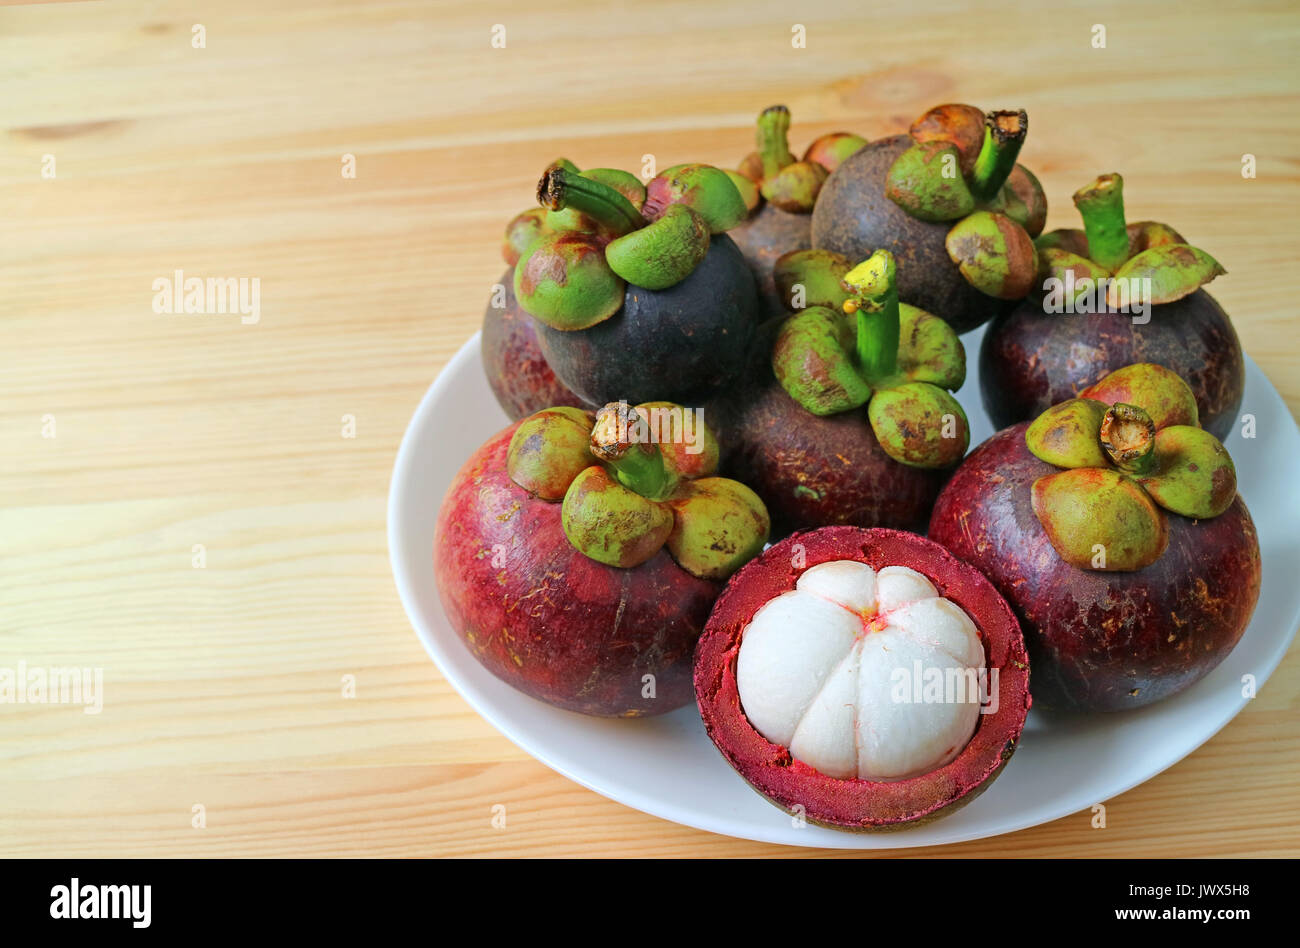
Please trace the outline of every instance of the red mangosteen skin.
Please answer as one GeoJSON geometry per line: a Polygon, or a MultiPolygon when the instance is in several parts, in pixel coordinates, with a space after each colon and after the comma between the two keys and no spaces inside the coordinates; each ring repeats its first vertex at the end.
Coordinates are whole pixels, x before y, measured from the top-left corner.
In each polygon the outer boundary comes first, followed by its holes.
{"type": "Polygon", "coordinates": [[[997,429],[1034,418],[1053,405],[1073,397],[1114,370],[1134,363],[1151,362],[1168,368],[1188,382],[1196,398],[1201,426],[1223,441],[1236,421],[1243,395],[1245,374],[1243,350],[1228,315],[1206,291],[1199,290],[1179,300],[1151,307],[1149,323],[1133,324],[1131,314],[1044,314],[1040,300],[1025,300],[1011,313],[998,317],[986,332],[980,351],[981,399],[997,429]]]}
{"type": "Polygon", "coordinates": [[[561,406],[591,408],[557,379],[541,352],[533,318],[518,305],[513,288],[513,267],[500,278],[504,291],[504,307],[493,307],[494,292],[485,311],[481,331],[481,361],[490,387],[498,403],[512,421],[517,421],[545,408],[561,406]]]}
{"type": "Polygon", "coordinates": [[[772,343],[788,312],[761,326],[743,383],[725,397],[705,405],[704,412],[720,439],[723,473],[750,486],[764,501],[772,520],[772,537],[828,525],[893,528],[924,532],[931,509],[952,470],[928,470],[906,466],[889,457],[879,445],[864,408],[829,416],[814,415],[795,402],[776,379],[771,368],[772,343]]]}
{"type": "Polygon", "coordinates": [[[727,232],[741,251],[756,280],[763,306],[763,316],[768,317],[786,314],[787,308],[774,283],[773,267],[776,260],[785,253],[801,250],[811,249],[811,215],[787,212],[769,203],[764,203],[758,212],[727,232]]]}
{"type": "Polygon", "coordinates": [[[538,500],[510,479],[506,465],[507,449],[517,423],[494,436],[471,457],[451,484],[437,521],[433,552],[436,582],[447,618],[477,659],[494,675],[526,694],[556,706],[589,715],[627,717],[663,714],[691,702],[692,651],[721,585],[686,573],[663,548],[638,568],[622,569],[597,563],[574,548],[561,529],[561,504],[538,500]],[[654,675],[654,698],[643,697],[644,675],[654,675]]]}
{"type": "Polygon", "coordinates": [[[792,812],[797,805],[809,821],[836,829],[875,831],[909,828],[955,811],[985,790],[1015,751],[1030,706],[1029,663],[1020,629],[1012,611],[986,578],[935,543],[905,531],[841,526],[797,533],[775,545],[734,574],[717,602],[695,652],[695,696],[707,732],[728,762],[752,787],[783,809],[792,812]],[[740,701],[735,669],[743,632],[761,605],[794,587],[803,570],[840,558],[864,562],[878,570],[888,565],[906,566],[928,577],[941,595],[965,609],[979,631],[989,669],[997,669],[998,711],[982,715],[971,742],[952,762],[922,776],[891,782],[833,778],[791,757],[788,748],[771,743],[751,726],[740,701]]]}
{"type": "Polygon", "coordinates": [[[628,284],[622,308],[609,318],[584,330],[561,331],[535,320],[541,351],[558,378],[580,397],[596,405],[625,400],[632,404],[656,400],[695,405],[734,381],[743,370],[761,316],[756,285],[742,254],[728,235],[713,235],[709,251],[697,268],[684,280],[664,290],[652,291],[628,284]]]}
{"type": "Polygon", "coordinates": [[[1254,525],[1239,495],[1224,515],[1198,522],[1170,513],[1168,549],[1151,565],[1136,572],[1103,572],[1073,568],[1060,558],[1031,507],[1031,484],[1039,477],[1059,470],[1035,457],[1025,445],[1026,422],[1000,431],[965,459],[938,498],[928,535],[986,574],[1020,616],[1034,669],[1034,699],[1047,707],[1066,710],[1113,711],[1141,707],[1185,690],[1216,667],[1241,637],[1258,600],[1262,565],[1254,525]]]}
{"type": "Polygon", "coordinates": [[[913,143],[909,134],[899,134],[870,143],[842,163],[824,183],[812,215],[812,246],[835,251],[854,261],[865,259],[878,249],[889,249],[897,258],[899,299],[944,319],[957,333],[964,333],[1013,308],[1017,303],[988,296],[970,286],[948,254],[945,243],[953,222],[931,223],[914,218],[884,194],[885,177],[898,156],[913,143]]]}

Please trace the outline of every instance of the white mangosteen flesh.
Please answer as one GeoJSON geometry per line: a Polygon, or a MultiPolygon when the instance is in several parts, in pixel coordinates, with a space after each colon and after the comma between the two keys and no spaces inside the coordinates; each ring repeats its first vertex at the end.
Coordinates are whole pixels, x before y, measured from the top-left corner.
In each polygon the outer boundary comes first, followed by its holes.
{"type": "Polygon", "coordinates": [[[926,576],[903,566],[886,566],[878,572],[863,563],[841,559],[806,569],[793,589],[763,604],[744,631],[737,661],[737,685],[743,709],[753,727],[770,742],[787,747],[794,758],[831,777],[891,782],[928,773],[955,759],[976,730],[980,708],[979,678],[986,661],[977,628],[963,609],[940,595],[926,576]]]}

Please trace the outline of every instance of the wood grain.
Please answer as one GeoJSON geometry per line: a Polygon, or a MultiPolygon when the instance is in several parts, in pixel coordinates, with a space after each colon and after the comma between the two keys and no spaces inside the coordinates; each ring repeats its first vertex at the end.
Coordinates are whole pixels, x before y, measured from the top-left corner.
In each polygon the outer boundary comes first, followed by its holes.
{"type": "MultiPolygon", "coordinates": [[[[589,166],[697,160],[733,165],[750,146],[752,116],[776,100],[793,109],[795,146],[841,126],[875,137],[945,99],[1028,108],[1034,123],[1024,155],[1054,201],[1049,227],[1073,222],[1067,195],[1099,171],[1122,170],[1133,215],[1170,221],[1229,267],[1213,290],[1233,316],[1246,347],[1296,410],[1300,397],[1294,303],[1300,139],[1296,118],[1300,15],[1287,0],[1228,7],[1216,2],[866,5],[847,3],[432,4],[238,0],[195,14],[189,4],[57,4],[0,9],[4,149],[0,150],[0,323],[5,331],[0,429],[0,664],[103,666],[106,704],[98,716],[67,706],[0,705],[0,855],[776,855],[791,851],[717,837],[650,818],[578,787],[527,757],[470,710],[422,653],[397,600],[385,552],[384,511],[390,470],[404,426],[431,379],[477,326],[489,286],[502,272],[497,250],[502,222],[527,205],[538,168],[560,153],[589,166]],[[262,319],[154,314],[152,281],[176,271],[260,279],[262,319]],[[1241,178],[1242,154],[1257,156],[1258,178],[1241,178]],[[1107,27],[1107,48],[1091,48],[1093,24],[1107,27]],[[807,27],[807,48],[791,48],[794,23],[807,27]],[[490,47],[493,25],[506,26],[507,48],[490,47]],[[495,803],[507,805],[506,829],[490,824],[495,803]],[[356,698],[341,698],[342,676],[356,676],[356,698]],[[193,805],[205,806],[207,828],[191,828],[193,805]],[[206,548],[207,568],[191,568],[193,545],[206,548]],[[340,175],[346,154],[356,156],[356,179],[340,175]],[[343,415],[355,417],[356,437],[342,437],[343,415]],[[191,45],[195,22],[204,25],[206,47],[191,45]]],[[[953,855],[1300,855],[1295,789],[1300,772],[1300,663],[1294,648],[1257,699],[1214,740],[1179,765],[1108,804],[1108,829],[1092,830],[1088,812],[1010,836],[945,849],[953,855]]]]}

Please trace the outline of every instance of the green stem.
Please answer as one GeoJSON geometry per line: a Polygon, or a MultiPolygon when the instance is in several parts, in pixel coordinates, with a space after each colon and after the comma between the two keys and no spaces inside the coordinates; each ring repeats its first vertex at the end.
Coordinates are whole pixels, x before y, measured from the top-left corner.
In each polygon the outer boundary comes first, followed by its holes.
{"type": "Polygon", "coordinates": [[[1099,437],[1101,445],[1107,455],[1119,470],[1132,475],[1143,476],[1152,472],[1155,462],[1155,426],[1148,413],[1140,407],[1124,403],[1115,403],[1107,411],[1102,420],[1099,437]]]}
{"type": "Polygon", "coordinates": [[[653,443],[636,441],[638,424],[642,418],[626,402],[608,403],[598,411],[590,439],[591,453],[611,467],[619,484],[651,500],[663,500],[676,486],[676,478],[666,466],[660,449],[653,443]]]}
{"type": "Polygon", "coordinates": [[[1024,110],[991,112],[986,115],[984,142],[975,163],[969,184],[972,194],[978,201],[987,202],[996,197],[1014,168],[1019,153],[1027,132],[1027,114],[1024,110]]]}
{"type": "Polygon", "coordinates": [[[1130,250],[1123,203],[1123,183],[1120,174],[1105,174],[1074,194],[1073,200],[1083,219],[1091,260],[1113,273],[1128,259],[1130,250]]]}
{"type": "Polygon", "coordinates": [[[621,236],[645,226],[645,220],[637,209],[618,190],[554,164],[547,169],[538,183],[537,194],[539,204],[556,211],[572,208],[596,220],[612,233],[621,236]]]}
{"type": "Polygon", "coordinates": [[[790,123],[790,113],[785,105],[775,105],[764,110],[758,118],[756,140],[758,153],[762,162],[762,172],[764,180],[773,178],[781,169],[796,161],[788,146],[788,134],[790,123]]]}
{"type": "Polygon", "coordinates": [[[845,305],[846,311],[855,312],[857,317],[856,353],[860,371],[867,383],[873,385],[897,373],[897,360],[900,337],[900,318],[895,259],[888,250],[877,250],[872,256],[845,275],[843,285],[854,295],[845,305]]]}

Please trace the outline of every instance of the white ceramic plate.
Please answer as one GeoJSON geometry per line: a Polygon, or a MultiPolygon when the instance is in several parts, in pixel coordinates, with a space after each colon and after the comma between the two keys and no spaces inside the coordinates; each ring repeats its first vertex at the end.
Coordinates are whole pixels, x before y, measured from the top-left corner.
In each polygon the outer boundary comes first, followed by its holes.
{"type": "MultiPolygon", "coordinates": [[[[694,705],[662,717],[634,720],[604,720],[559,710],[516,692],[480,666],[450,626],[439,603],[432,568],[433,533],[439,505],[455,473],[485,439],[508,424],[483,378],[477,334],[458,352],[429,389],[408,427],[396,461],[387,509],[390,555],[401,600],[423,645],[450,682],[475,710],[529,754],[571,779],[616,801],[662,818],[717,833],[766,842],[844,849],[896,848],[951,843],[1016,831],[1078,812],[1111,799],[1173,765],[1218,732],[1244,705],[1242,676],[1253,675],[1260,688],[1286,652],[1300,619],[1300,494],[1286,475],[1300,458],[1300,433],[1278,393],[1249,358],[1243,412],[1255,415],[1257,438],[1243,439],[1239,425],[1227,442],[1238,469],[1240,490],[1255,518],[1263,559],[1262,595],[1250,626],[1236,648],[1216,670],[1188,691],[1153,706],[1121,714],[1073,716],[1031,711],[1019,749],[997,781],[977,799],[951,816],[917,828],[886,834],[856,834],[793,824],[791,818],[759,796],[728,766],[706,735],[694,705]]],[[[958,396],[971,421],[973,445],[990,436],[993,427],[979,403],[978,379],[972,375],[958,396]]],[[[973,367],[982,332],[963,338],[973,367]]]]}

